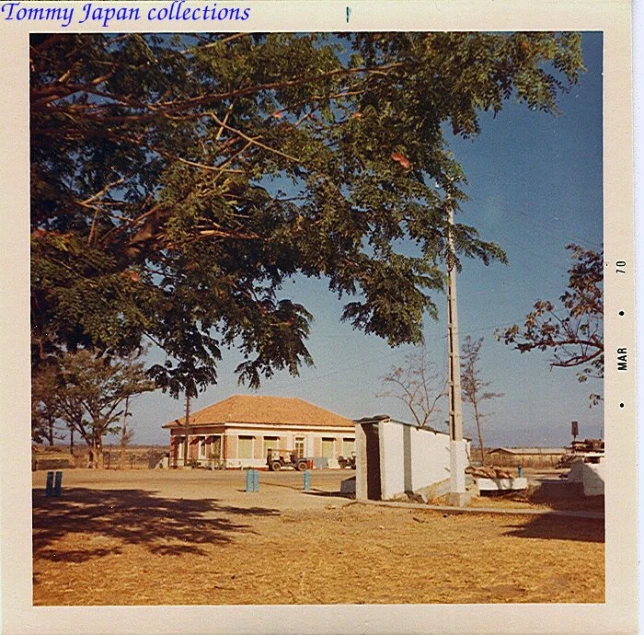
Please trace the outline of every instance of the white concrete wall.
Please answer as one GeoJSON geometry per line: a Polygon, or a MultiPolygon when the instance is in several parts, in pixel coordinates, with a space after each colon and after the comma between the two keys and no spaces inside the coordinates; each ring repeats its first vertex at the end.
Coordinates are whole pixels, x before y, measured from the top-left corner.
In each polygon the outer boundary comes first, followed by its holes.
{"type": "MultiPolygon", "coordinates": [[[[264,437],[278,437],[280,441],[279,445],[281,450],[293,450],[295,446],[295,437],[304,437],[304,454],[305,458],[311,458],[315,455],[314,448],[316,440],[323,438],[353,438],[355,434],[355,429],[349,428],[345,431],[338,431],[334,429],[323,429],[319,431],[303,430],[285,430],[277,427],[261,429],[251,426],[230,428],[224,433],[232,447],[228,452],[229,456],[222,462],[226,468],[267,468],[266,457],[263,451],[263,445],[264,437]],[[237,443],[240,436],[248,436],[253,437],[253,457],[241,458],[234,458],[238,453],[237,443]]],[[[328,467],[340,469],[336,456],[328,459],[328,467]]]]}
{"type": "Polygon", "coordinates": [[[604,495],[605,467],[604,462],[596,464],[576,462],[572,464],[567,480],[574,482],[581,482],[583,485],[584,496],[589,496],[604,495]]]}
{"type": "Polygon", "coordinates": [[[356,498],[359,500],[368,500],[367,470],[367,459],[366,436],[362,426],[358,424],[355,426],[356,444],[356,498]]]}
{"type": "Polygon", "coordinates": [[[382,499],[387,500],[408,492],[412,492],[433,485],[450,477],[450,461],[449,436],[389,421],[382,421],[380,425],[380,454],[382,499]]]}

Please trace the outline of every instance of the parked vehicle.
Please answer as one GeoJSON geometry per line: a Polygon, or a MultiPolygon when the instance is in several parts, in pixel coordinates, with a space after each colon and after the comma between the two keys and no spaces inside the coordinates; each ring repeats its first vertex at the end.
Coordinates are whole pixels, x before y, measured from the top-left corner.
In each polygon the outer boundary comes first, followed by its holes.
{"type": "Polygon", "coordinates": [[[292,468],[302,472],[308,468],[308,460],[302,457],[298,457],[295,451],[288,450],[284,451],[280,450],[273,450],[269,449],[267,455],[267,465],[271,471],[278,471],[284,468],[292,468]]]}
{"type": "Polygon", "coordinates": [[[354,453],[351,457],[343,457],[342,455],[338,456],[338,463],[343,470],[348,468],[352,469],[356,469],[356,458],[354,453]]]}

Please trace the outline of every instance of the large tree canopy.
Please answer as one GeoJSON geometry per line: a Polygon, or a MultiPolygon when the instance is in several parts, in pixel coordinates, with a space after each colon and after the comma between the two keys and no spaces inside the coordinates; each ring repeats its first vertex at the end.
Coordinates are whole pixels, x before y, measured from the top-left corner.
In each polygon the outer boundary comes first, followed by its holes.
{"type": "MultiPolygon", "coordinates": [[[[61,351],[85,348],[126,355],[148,338],[168,352],[168,362],[150,369],[158,384],[176,394],[213,383],[223,346],[238,346],[246,357],[237,372],[253,386],[276,369],[296,370],[312,360],[305,346],[311,315],[280,287],[293,274],[326,278],[331,291],[345,300],[344,320],[393,344],[421,342],[423,314],[437,315],[432,293],[443,289],[442,262],[448,255],[448,217],[443,187],[449,182],[452,206],[461,202],[464,177],[444,138],[446,131],[465,136],[478,134],[480,111],[500,111],[505,100],[513,97],[533,109],[555,112],[557,93],[576,81],[582,68],[579,36],[574,34],[518,33],[207,34],[189,36],[73,34],[33,34],[31,42],[32,232],[32,314],[34,365],[61,351]]],[[[481,240],[473,227],[458,223],[453,230],[455,256],[504,260],[504,253],[495,244],[481,240]]]]}

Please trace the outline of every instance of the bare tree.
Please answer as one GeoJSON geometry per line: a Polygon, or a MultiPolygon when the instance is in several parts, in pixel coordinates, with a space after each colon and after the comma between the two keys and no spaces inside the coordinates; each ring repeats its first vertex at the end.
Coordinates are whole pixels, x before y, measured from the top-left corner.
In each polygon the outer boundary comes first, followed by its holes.
{"type": "MultiPolygon", "coordinates": [[[[603,300],[603,253],[585,249],[575,244],[571,244],[566,247],[571,253],[573,263],[568,271],[569,275],[569,286],[560,297],[558,304],[547,300],[535,301],[533,311],[527,314],[523,325],[516,324],[496,333],[496,337],[523,353],[535,350],[548,351],[552,356],[550,360],[551,367],[577,368],[579,381],[584,382],[589,379],[602,379],[604,372],[603,300]]],[[[598,404],[602,395],[593,393],[590,397],[591,405],[598,404]]]]}
{"type": "Polygon", "coordinates": [[[480,377],[479,363],[480,359],[480,352],[484,338],[475,341],[467,335],[461,348],[461,383],[463,400],[471,405],[476,426],[481,454],[481,461],[484,466],[486,462],[482,428],[483,419],[492,413],[481,413],[481,403],[504,395],[500,393],[486,392],[485,388],[489,386],[491,382],[483,381],[480,377]]]}
{"type": "Polygon", "coordinates": [[[375,396],[380,397],[393,397],[402,401],[409,409],[418,427],[423,428],[429,427],[432,420],[437,417],[440,411],[438,408],[440,400],[447,395],[447,380],[436,370],[436,366],[430,362],[428,353],[425,348],[419,348],[405,355],[403,366],[399,367],[394,366],[388,374],[381,378],[382,382],[387,385],[389,389],[375,396]]]}

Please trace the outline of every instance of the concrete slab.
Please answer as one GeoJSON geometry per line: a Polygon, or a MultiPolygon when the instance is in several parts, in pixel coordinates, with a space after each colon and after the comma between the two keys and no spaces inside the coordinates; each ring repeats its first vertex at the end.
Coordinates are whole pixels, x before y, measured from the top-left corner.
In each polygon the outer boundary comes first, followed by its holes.
{"type": "Polygon", "coordinates": [[[501,479],[481,478],[476,478],[476,484],[480,492],[487,491],[506,491],[523,490],[528,488],[528,483],[527,478],[524,477],[520,478],[501,479]]]}
{"type": "Polygon", "coordinates": [[[466,507],[470,502],[472,497],[471,493],[467,492],[450,492],[447,497],[447,505],[455,507],[466,507]]]}
{"type": "Polygon", "coordinates": [[[340,491],[342,495],[351,495],[356,496],[356,476],[354,476],[349,478],[342,481],[341,484],[340,491]]]}

